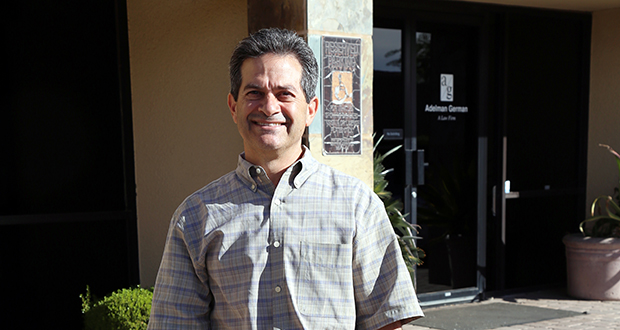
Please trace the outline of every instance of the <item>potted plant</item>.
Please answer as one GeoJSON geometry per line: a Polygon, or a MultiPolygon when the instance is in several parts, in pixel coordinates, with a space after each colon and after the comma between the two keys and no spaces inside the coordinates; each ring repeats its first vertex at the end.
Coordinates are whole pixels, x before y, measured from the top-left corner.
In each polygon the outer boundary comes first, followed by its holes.
{"type": "MultiPolygon", "coordinates": [[[[564,236],[563,241],[566,247],[567,265],[567,287],[569,295],[580,298],[602,300],[620,300],[620,180],[612,195],[603,195],[596,198],[593,202],[591,208],[591,217],[581,222],[579,226],[581,233],[564,236]]],[[[607,145],[599,145],[605,147],[614,157],[620,173],[620,154],[607,145]]]]}

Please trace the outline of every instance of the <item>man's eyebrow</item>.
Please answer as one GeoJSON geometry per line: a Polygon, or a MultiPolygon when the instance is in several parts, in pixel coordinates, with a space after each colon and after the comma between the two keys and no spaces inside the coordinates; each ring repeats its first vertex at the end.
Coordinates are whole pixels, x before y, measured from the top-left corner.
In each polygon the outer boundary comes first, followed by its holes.
{"type": "Polygon", "coordinates": [[[281,86],[276,86],[276,89],[281,90],[288,90],[295,91],[299,89],[296,86],[292,85],[285,85],[281,86]]]}
{"type": "MultiPolygon", "coordinates": [[[[293,85],[279,85],[274,88],[276,90],[286,90],[295,91],[299,89],[293,85]]],[[[243,91],[248,90],[254,89],[261,90],[265,88],[256,84],[252,83],[249,83],[243,87],[243,91]]]]}
{"type": "Polygon", "coordinates": [[[259,85],[250,83],[248,84],[246,84],[243,88],[244,91],[250,89],[261,89],[261,87],[259,85]]]}

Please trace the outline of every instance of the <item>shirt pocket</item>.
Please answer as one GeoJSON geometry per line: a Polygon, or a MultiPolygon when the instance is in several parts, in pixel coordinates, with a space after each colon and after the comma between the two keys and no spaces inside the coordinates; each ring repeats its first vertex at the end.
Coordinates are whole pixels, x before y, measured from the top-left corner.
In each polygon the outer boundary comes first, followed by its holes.
{"type": "Polygon", "coordinates": [[[297,303],[300,313],[321,319],[335,319],[347,323],[355,320],[355,305],[353,288],[352,265],[352,244],[329,244],[300,242],[300,264],[297,285],[297,303]]]}

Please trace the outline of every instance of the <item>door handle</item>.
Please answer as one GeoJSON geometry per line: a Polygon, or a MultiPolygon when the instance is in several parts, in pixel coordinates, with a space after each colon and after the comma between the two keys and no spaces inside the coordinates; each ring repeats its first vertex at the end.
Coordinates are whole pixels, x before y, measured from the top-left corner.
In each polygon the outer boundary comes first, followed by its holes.
{"type": "MultiPolygon", "coordinates": [[[[520,193],[517,191],[510,191],[510,182],[511,181],[507,180],[504,185],[504,191],[503,195],[504,199],[516,199],[520,197],[520,193]]],[[[492,188],[492,212],[493,216],[496,216],[496,211],[497,187],[494,185],[492,188]]]]}
{"type": "Polygon", "coordinates": [[[507,199],[514,199],[519,198],[520,195],[518,191],[511,191],[510,182],[509,180],[506,180],[504,186],[504,193],[505,191],[504,198],[507,199]]]}
{"type": "Polygon", "coordinates": [[[505,194],[505,198],[508,199],[515,199],[520,197],[520,193],[515,191],[516,192],[512,192],[505,194]]]}

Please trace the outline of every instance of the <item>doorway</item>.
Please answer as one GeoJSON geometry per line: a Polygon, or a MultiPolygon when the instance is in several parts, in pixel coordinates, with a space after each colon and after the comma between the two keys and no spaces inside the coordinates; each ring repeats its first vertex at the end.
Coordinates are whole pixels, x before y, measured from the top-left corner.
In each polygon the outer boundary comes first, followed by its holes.
{"type": "Polygon", "coordinates": [[[576,228],[584,211],[588,99],[590,14],[453,2],[403,1],[382,5],[383,1],[375,1],[373,110],[375,133],[385,138],[377,148],[381,153],[401,144],[402,152],[390,155],[384,162],[385,167],[395,169],[387,175],[392,193],[403,201],[410,222],[421,226],[417,243],[428,254],[416,274],[417,291],[422,304],[431,305],[475,299],[485,292],[520,289],[560,284],[565,280],[562,235],[576,228]]]}
{"type": "Polygon", "coordinates": [[[561,243],[563,236],[570,232],[576,232],[578,224],[585,215],[586,155],[589,90],[589,63],[591,15],[585,14],[544,11],[515,11],[506,13],[497,19],[498,42],[502,47],[498,57],[502,64],[496,72],[498,89],[496,106],[492,156],[488,162],[494,170],[494,192],[493,234],[494,242],[490,251],[490,262],[493,266],[493,289],[501,290],[557,284],[566,281],[564,247],[561,243]]]}
{"type": "Polygon", "coordinates": [[[389,178],[392,192],[404,201],[408,221],[420,226],[420,237],[416,244],[426,251],[425,263],[416,269],[416,286],[421,302],[440,300],[471,299],[481,292],[482,277],[477,268],[485,262],[477,259],[485,249],[486,213],[480,202],[486,200],[485,167],[486,149],[480,142],[481,128],[480,121],[486,111],[480,99],[481,69],[484,64],[480,64],[481,26],[468,21],[431,19],[414,15],[399,25],[374,26],[375,54],[374,101],[375,132],[385,137],[379,146],[379,152],[384,152],[400,144],[404,145],[403,153],[386,158],[386,168],[395,168],[389,178]]]}

